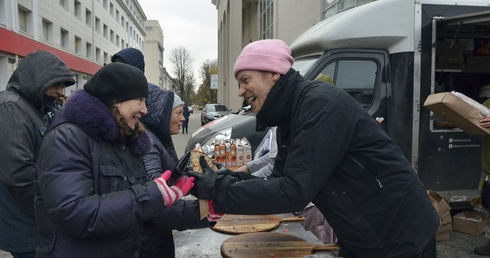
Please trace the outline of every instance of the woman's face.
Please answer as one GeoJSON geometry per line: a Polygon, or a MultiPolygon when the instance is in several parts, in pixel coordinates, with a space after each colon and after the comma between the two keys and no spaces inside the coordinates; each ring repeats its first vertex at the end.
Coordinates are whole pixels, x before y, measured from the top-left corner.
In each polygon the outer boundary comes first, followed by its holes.
{"type": "Polygon", "coordinates": [[[123,102],[117,103],[115,105],[118,109],[120,114],[123,119],[123,122],[127,124],[131,129],[134,129],[140,118],[148,113],[145,103],[145,98],[138,98],[140,99],[136,99],[128,100],[123,102]]]}
{"type": "Polygon", "coordinates": [[[176,107],[172,110],[172,111],[170,119],[170,126],[169,130],[171,135],[174,135],[179,133],[182,125],[185,120],[185,118],[183,115],[183,106],[181,105],[176,107]]]}

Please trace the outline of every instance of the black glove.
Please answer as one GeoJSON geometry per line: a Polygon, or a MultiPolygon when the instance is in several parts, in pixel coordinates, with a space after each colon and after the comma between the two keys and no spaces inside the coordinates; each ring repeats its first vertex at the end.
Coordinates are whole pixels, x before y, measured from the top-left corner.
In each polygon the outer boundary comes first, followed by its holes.
{"type": "Polygon", "coordinates": [[[235,171],[235,172],[223,166],[223,167],[219,169],[216,173],[219,179],[225,176],[231,176],[241,181],[242,180],[246,180],[252,178],[253,176],[246,172],[242,171],[235,171]]]}
{"type": "Polygon", "coordinates": [[[195,187],[197,187],[197,194],[199,199],[210,200],[212,199],[212,192],[217,176],[217,175],[208,165],[204,157],[201,154],[200,159],[200,165],[204,173],[198,173],[194,171],[188,171],[188,175],[195,178],[195,187]]]}

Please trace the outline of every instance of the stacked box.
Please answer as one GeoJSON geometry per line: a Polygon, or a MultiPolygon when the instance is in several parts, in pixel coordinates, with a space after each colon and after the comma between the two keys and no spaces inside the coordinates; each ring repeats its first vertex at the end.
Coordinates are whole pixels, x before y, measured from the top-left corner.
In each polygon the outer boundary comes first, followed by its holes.
{"type": "Polygon", "coordinates": [[[452,230],[452,218],[450,212],[451,208],[445,198],[436,192],[430,190],[427,191],[428,196],[437,212],[440,218],[440,222],[439,227],[436,233],[436,241],[440,241],[449,240],[449,235],[452,230]]]}
{"type": "Polygon", "coordinates": [[[486,227],[490,226],[488,215],[484,213],[477,211],[471,210],[467,210],[454,215],[453,223],[453,230],[456,231],[472,235],[477,236],[481,235],[484,231],[486,227]]]}

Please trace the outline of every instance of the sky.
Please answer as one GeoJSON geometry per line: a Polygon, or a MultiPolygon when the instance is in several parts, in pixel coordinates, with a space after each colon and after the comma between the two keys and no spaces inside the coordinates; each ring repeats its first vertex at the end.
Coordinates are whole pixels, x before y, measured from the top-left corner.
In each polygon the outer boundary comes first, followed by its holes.
{"type": "Polygon", "coordinates": [[[180,47],[185,47],[189,52],[191,56],[194,60],[192,64],[194,73],[195,80],[200,83],[201,79],[198,72],[203,63],[207,60],[212,60],[217,59],[217,13],[216,6],[212,4],[211,0],[138,0],[138,1],[148,20],[158,20],[163,31],[164,41],[164,65],[171,76],[174,76],[173,70],[173,66],[169,59],[172,49],[180,47]]]}

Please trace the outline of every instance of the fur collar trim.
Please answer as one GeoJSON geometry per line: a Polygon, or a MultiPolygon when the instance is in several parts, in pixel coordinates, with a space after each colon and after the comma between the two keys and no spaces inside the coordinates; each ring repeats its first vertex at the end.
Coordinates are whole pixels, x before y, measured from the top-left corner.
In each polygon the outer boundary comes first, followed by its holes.
{"type": "MultiPolygon", "coordinates": [[[[63,108],[63,110],[66,120],[80,127],[83,131],[96,140],[102,140],[117,143],[119,138],[119,128],[115,119],[108,107],[95,97],[82,90],[77,90],[69,97],[63,108]]],[[[150,138],[146,132],[142,132],[134,142],[129,143],[130,148],[134,154],[142,155],[150,150],[151,144],[150,138]]]]}

